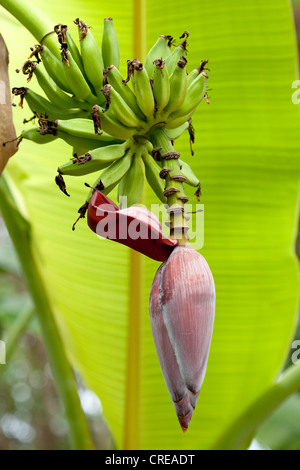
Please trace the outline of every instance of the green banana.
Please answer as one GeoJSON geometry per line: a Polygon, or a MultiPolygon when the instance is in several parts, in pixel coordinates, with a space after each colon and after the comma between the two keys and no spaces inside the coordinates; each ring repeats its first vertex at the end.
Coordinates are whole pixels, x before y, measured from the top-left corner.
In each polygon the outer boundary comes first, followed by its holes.
{"type": "Polygon", "coordinates": [[[187,114],[182,116],[176,117],[176,114],[174,113],[175,116],[169,116],[166,125],[166,130],[171,130],[176,129],[181,126],[188,122],[197,108],[195,106],[191,112],[187,114]]]}
{"type": "Polygon", "coordinates": [[[24,97],[32,112],[37,115],[47,114],[48,118],[52,120],[57,119],[69,119],[79,117],[87,117],[89,113],[80,109],[71,109],[65,110],[59,109],[53,104],[42,96],[27,88],[22,87],[20,88],[13,88],[12,92],[14,96],[20,95],[21,97],[20,106],[23,107],[23,103],[24,97]]]}
{"type": "Polygon", "coordinates": [[[82,154],[95,149],[103,148],[116,143],[116,144],[120,141],[105,142],[97,140],[96,135],[94,139],[88,139],[72,135],[63,131],[57,130],[56,136],[64,141],[68,144],[73,147],[73,153],[82,154]]]}
{"type": "Polygon", "coordinates": [[[92,85],[94,89],[97,96],[102,98],[101,91],[103,84],[103,70],[104,68],[102,55],[97,43],[90,29],[85,22],[77,18],[74,22],[78,27],[80,38],[81,55],[83,60],[84,70],[89,81],[92,85]]]}
{"type": "Polygon", "coordinates": [[[205,70],[205,67],[208,62],[208,60],[202,60],[199,67],[192,70],[193,71],[189,73],[187,78],[188,86],[189,87],[194,80],[199,76],[201,72],[205,70]]]}
{"type": "Polygon", "coordinates": [[[115,65],[111,65],[105,69],[103,73],[105,83],[108,82],[118,92],[129,107],[133,110],[137,117],[141,120],[145,120],[145,116],[141,111],[137,103],[135,95],[129,86],[126,86],[125,81],[118,69],[115,65]]]}
{"type": "Polygon", "coordinates": [[[110,163],[123,157],[127,148],[127,144],[122,144],[112,145],[108,146],[94,149],[82,156],[76,157],[68,162],[58,167],[58,173],[62,175],[68,175],[79,176],[89,174],[107,167],[110,163]]]}
{"type": "Polygon", "coordinates": [[[170,129],[166,129],[166,133],[169,138],[170,139],[174,140],[181,136],[184,131],[188,129],[189,125],[188,121],[185,121],[183,124],[177,127],[170,129]]]}
{"type": "Polygon", "coordinates": [[[155,105],[154,98],[150,81],[148,74],[142,63],[135,59],[128,62],[128,67],[132,69],[130,71],[137,102],[140,109],[147,119],[151,121],[153,118],[155,109],[155,105]]]}
{"type": "Polygon", "coordinates": [[[22,70],[24,74],[28,76],[27,82],[29,82],[33,74],[35,75],[40,86],[46,95],[50,102],[61,109],[70,108],[75,108],[88,109],[89,107],[87,104],[72,97],[65,93],[52,79],[49,75],[47,75],[37,62],[33,61],[27,61],[23,66],[22,70]]]}
{"type": "Polygon", "coordinates": [[[141,154],[137,149],[133,148],[134,149],[130,149],[132,153],[132,160],[131,165],[129,169],[121,180],[118,189],[118,198],[120,205],[121,210],[123,206],[123,198],[127,197],[127,208],[134,204],[138,204],[141,202],[143,190],[144,182],[144,173],[141,164],[141,154]],[[135,154],[135,150],[137,150],[135,154]]]}
{"type": "Polygon", "coordinates": [[[164,116],[165,114],[170,115],[174,111],[178,109],[184,102],[186,97],[187,91],[187,82],[186,65],[187,61],[183,56],[177,63],[173,73],[170,78],[170,98],[168,103],[163,112],[164,116]]]}
{"type": "Polygon", "coordinates": [[[208,76],[205,72],[201,72],[199,76],[195,79],[187,89],[186,98],[181,106],[175,111],[169,115],[170,119],[192,114],[195,109],[199,104],[205,95],[206,91],[207,82],[208,76]]]}
{"type": "Polygon", "coordinates": [[[39,54],[40,54],[43,64],[48,74],[57,85],[64,91],[71,94],[73,93],[71,88],[69,86],[64,73],[64,68],[62,62],[57,59],[50,51],[45,45],[40,46],[38,45],[33,51],[31,55],[30,53],[29,60],[33,55],[37,58],[39,63],[39,54]]]}
{"type": "Polygon", "coordinates": [[[103,89],[102,92],[105,97],[107,101],[107,105],[106,109],[110,108],[115,115],[118,120],[124,125],[130,127],[136,127],[138,128],[142,126],[141,122],[136,116],[134,112],[126,103],[121,96],[110,84],[106,84],[103,89]]]}
{"type": "Polygon", "coordinates": [[[62,49],[61,53],[64,72],[65,77],[68,84],[73,93],[78,99],[87,101],[91,103],[95,104],[97,100],[96,96],[93,95],[91,90],[72,55],[68,49],[62,49]]]}
{"type": "Polygon", "coordinates": [[[104,147],[125,142],[122,140],[114,139],[112,136],[105,133],[99,134],[95,134],[92,121],[85,119],[62,120],[50,121],[40,117],[39,122],[41,130],[45,134],[49,133],[54,134],[63,139],[75,148],[75,153],[85,152],[92,149],[104,147]]]}
{"type": "Polygon", "coordinates": [[[116,117],[110,108],[104,114],[98,105],[95,105],[92,109],[92,115],[94,123],[95,129],[101,129],[107,133],[111,135],[117,139],[127,140],[128,139],[138,132],[138,129],[130,127],[124,126],[116,117]]]}
{"type": "Polygon", "coordinates": [[[89,203],[95,191],[96,190],[100,190],[103,194],[108,195],[117,185],[130,167],[132,154],[128,151],[124,156],[107,167],[97,178],[92,187],[90,187],[86,182],[86,186],[91,188],[85,203],[78,209],[79,216],[73,225],[72,230],[75,230],[75,226],[80,219],[85,217],[86,212],[88,208],[89,203]]]}
{"type": "Polygon", "coordinates": [[[189,35],[190,34],[186,31],[185,31],[180,38],[184,38],[184,40],[178,45],[176,47],[172,52],[166,59],[165,61],[167,70],[168,70],[170,77],[176,67],[176,65],[181,58],[181,57],[185,57],[187,53],[187,39],[189,35]]]}
{"type": "Polygon", "coordinates": [[[196,177],[191,168],[188,164],[180,159],[178,159],[178,162],[181,168],[182,175],[183,174],[186,178],[186,179],[185,183],[191,186],[195,187],[199,187],[200,183],[198,178],[196,177]]]}
{"type": "Polygon", "coordinates": [[[79,50],[68,29],[66,29],[66,41],[68,45],[68,49],[69,49],[77,64],[83,74],[85,73],[84,68],[82,57],[79,50]]]}
{"type": "Polygon", "coordinates": [[[56,129],[54,134],[46,133],[41,132],[41,128],[33,128],[23,131],[19,139],[19,143],[24,139],[29,140],[38,144],[45,144],[53,141],[58,138],[63,140],[69,145],[73,147],[77,153],[82,152],[86,152],[90,150],[98,149],[98,148],[110,145],[114,143],[118,143],[118,141],[107,142],[99,141],[95,138],[96,139],[87,139],[76,136],[71,135],[58,129],[56,129]]]}
{"type": "Polygon", "coordinates": [[[104,132],[98,135],[95,134],[94,125],[92,120],[85,119],[79,118],[80,119],[60,120],[55,120],[55,129],[59,130],[68,134],[86,139],[94,140],[99,142],[99,147],[103,142],[105,145],[112,142],[115,143],[122,143],[122,140],[118,141],[113,137],[111,135],[104,132]]]}
{"type": "Polygon", "coordinates": [[[171,46],[173,38],[172,36],[161,35],[153,46],[147,54],[144,66],[149,76],[151,76],[153,71],[153,64],[154,60],[162,59],[164,60],[170,55],[171,51],[171,46]]]}
{"type": "Polygon", "coordinates": [[[135,128],[124,126],[115,116],[110,109],[108,112],[101,114],[100,121],[102,125],[103,130],[118,139],[122,139],[124,140],[128,139],[140,131],[135,128]]]}
{"type": "Polygon", "coordinates": [[[164,60],[158,59],[153,61],[155,66],[152,77],[153,83],[153,92],[155,100],[156,108],[156,114],[161,114],[162,110],[166,107],[169,102],[170,96],[170,90],[169,75],[167,69],[166,69],[164,60]]]}
{"type": "Polygon", "coordinates": [[[132,156],[130,152],[127,152],[123,157],[116,161],[115,161],[104,170],[101,174],[98,180],[97,186],[103,193],[107,194],[118,184],[130,167],[132,159],[132,156]]]}
{"type": "Polygon", "coordinates": [[[57,139],[58,137],[57,135],[49,134],[41,134],[40,129],[41,128],[33,128],[22,131],[20,138],[19,136],[18,144],[24,139],[29,140],[35,143],[40,144],[45,144],[53,141],[57,139]]]}
{"type": "Polygon", "coordinates": [[[159,199],[165,204],[167,200],[164,194],[164,183],[159,174],[161,169],[162,168],[158,167],[154,160],[148,153],[145,152],[141,155],[145,166],[145,172],[146,178],[149,184],[159,199]]]}
{"type": "Polygon", "coordinates": [[[120,54],[118,40],[114,27],[113,23],[113,19],[110,17],[106,17],[104,20],[104,25],[102,41],[102,55],[105,69],[111,65],[115,65],[115,67],[119,68],[120,62],[120,54]]]}
{"type": "MultiPolygon", "coordinates": [[[[115,188],[130,167],[132,155],[129,150],[124,156],[107,167],[97,178],[92,187],[87,184],[85,185],[91,188],[84,204],[78,209],[79,216],[73,225],[72,230],[74,231],[77,223],[81,218],[85,218],[85,215],[89,205],[89,203],[95,191],[98,190],[107,195],[115,188]]],[[[64,181],[60,179],[57,183],[62,190],[68,195],[66,188],[61,186],[62,181],[64,185],[64,181]]],[[[62,178],[60,174],[57,179],[62,178]]]]}

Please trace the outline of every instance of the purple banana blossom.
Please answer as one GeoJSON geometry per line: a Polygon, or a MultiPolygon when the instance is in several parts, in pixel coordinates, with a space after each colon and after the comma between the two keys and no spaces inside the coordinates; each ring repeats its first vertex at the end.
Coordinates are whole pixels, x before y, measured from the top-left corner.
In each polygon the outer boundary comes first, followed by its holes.
{"type": "Polygon", "coordinates": [[[187,431],[205,375],[213,330],[215,303],[215,289],[213,277],[205,258],[190,246],[178,246],[178,241],[165,237],[160,223],[153,213],[145,208],[133,207],[122,210],[104,194],[96,191],[91,199],[88,210],[88,226],[99,235],[124,244],[158,261],[163,261],[154,278],[150,294],[149,310],[153,337],[162,371],[166,384],[174,404],[177,416],[183,431],[187,431]],[[138,233],[145,236],[129,236],[136,234],[132,229],[139,227],[138,233]]]}
{"type": "Polygon", "coordinates": [[[165,381],[174,404],[177,416],[183,431],[186,431],[193,413],[205,375],[213,329],[215,304],[215,292],[214,281],[208,265],[204,258],[190,246],[176,246],[168,258],[159,268],[155,276],[151,289],[149,307],[152,332],[158,356],[165,381]]]}

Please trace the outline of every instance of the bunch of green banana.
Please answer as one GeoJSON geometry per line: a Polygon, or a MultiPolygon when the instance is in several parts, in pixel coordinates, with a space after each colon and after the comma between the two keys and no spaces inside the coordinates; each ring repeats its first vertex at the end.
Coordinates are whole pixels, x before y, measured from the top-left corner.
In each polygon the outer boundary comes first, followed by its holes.
{"type": "MultiPolygon", "coordinates": [[[[191,117],[204,97],[207,102],[206,87],[208,76],[205,70],[207,61],[202,61],[199,67],[187,74],[187,41],[189,34],[186,30],[180,38],[184,40],[172,49],[173,36],[161,35],[148,53],[144,65],[139,59],[127,60],[127,78],[123,77],[119,70],[120,62],[119,46],[112,18],[106,17],[104,21],[102,44],[99,46],[89,26],[78,17],[74,22],[78,27],[79,41],[73,39],[66,25],[60,24],[54,26],[53,32],[57,37],[61,60],[43,44],[32,47],[29,57],[20,69],[27,77],[27,83],[35,76],[43,94],[36,93],[27,87],[13,88],[13,95],[19,95],[21,108],[25,100],[39,125],[23,132],[18,140],[27,139],[37,143],[46,143],[60,138],[72,146],[73,158],[58,168],[57,183],[64,193],[68,195],[63,176],[86,175],[103,169],[94,186],[107,194],[117,186],[120,201],[125,195],[129,205],[141,202],[145,177],[161,202],[175,205],[182,209],[188,198],[184,195],[183,182],[197,188],[196,197],[200,198],[200,183],[188,165],[179,159],[179,154],[173,149],[174,142],[185,130],[189,131],[191,144],[194,140],[194,134],[191,130],[191,117]]],[[[86,208],[94,190],[92,188],[84,206],[86,208]]],[[[84,215],[82,209],[80,217],[84,215]]]]}

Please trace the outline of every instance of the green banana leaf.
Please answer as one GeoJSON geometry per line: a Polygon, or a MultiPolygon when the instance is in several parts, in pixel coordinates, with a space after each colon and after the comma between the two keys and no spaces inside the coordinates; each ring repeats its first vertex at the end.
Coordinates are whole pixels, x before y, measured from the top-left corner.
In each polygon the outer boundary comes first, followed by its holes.
{"type": "MultiPolygon", "coordinates": [[[[85,180],[92,184],[94,178],[68,178],[69,199],[59,192],[54,181],[57,166],[71,158],[71,147],[57,143],[41,146],[23,142],[19,152],[11,159],[5,172],[18,188],[17,199],[26,209],[33,231],[33,239],[39,254],[40,264],[68,355],[87,383],[101,398],[105,414],[119,448],[144,449],[206,449],[211,447],[237,417],[267,389],[276,377],[285,361],[295,329],[298,300],[298,266],[294,250],[297,217],[300,168],[300,119],[298,106],[292,103],[292,83],[297,77],[297,53],[291,6],[288,0],[245,0],[215,1],[191,0],[187,5],[176,0],[162,2],[153,0],[146,2],[144,11],[145,35],[148,50],[160,34],[170,34],[177,38],[186,30],[190,31],[188,61],[189,70],[199,65],[202,59],[209,58],[210,104],[202,103],[192,121],[196,131],[195,156],[190,156],[188,136],[182,136],[175,147],[199,176],[202,184],[205,209],[205,242],[201,252],[208,261],[215,279],[217,298],[215,327],[206,377],[188,433],[182,434],[161,373],[152,338],[148,313],[148,298],[152,280],[159,264],[144,258],[113,242],[100,240],[81,222],[74,233],[70,230],[86,194],[85,180]]],[[[134,39],[141,36],[134,15],[137,2],[116,0],[107,4],[90,0],[54,0],[50,3],[39,2],[56,23],[67,23],[76,36],[71,20],[79,16],[92,26],[95,37],[100,41],[104,17],[113,16],[121,47],[122,71],[125,72],[126,60],[135,57],[134,39]]],[[[26,58],[30,46],[36,42],[20,24],[1,8],[0,29],[10,52],[12,86],[25,86],[25,78],[13,72],[26,58]]],[[[25,108],[14,111],[17,132],[21,131],[23,118],[32,114],[25,108]]],[[[144,203],[157,202],[148,188],[144,203]]]]}
{"type": "Polygon", "coordinates": [[[299,420],[300,416],[300,397],[298,393],[288,398],[271,416],[271,417],[260,426],[256,435],[256,438],[261,445],[266,448],[270,448],[273,450],[300,450],[300,432],[299,420]]]}

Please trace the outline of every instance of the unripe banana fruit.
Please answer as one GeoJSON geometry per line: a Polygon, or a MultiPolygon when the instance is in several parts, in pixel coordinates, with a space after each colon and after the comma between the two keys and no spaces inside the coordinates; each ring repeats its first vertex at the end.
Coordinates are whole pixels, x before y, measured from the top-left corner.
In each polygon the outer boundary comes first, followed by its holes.
{"type": "Polygon", "coordinates": [[[118,40],[114,27],[113,23],[113,19],[110,17],[106,17],[104,20],[104,25],[102,43],[102,53],[104,65],[105,69],[106,68],[111,65],[113,65],[117,68],[119,68],[120,62],[120,54],[118,40]]]}
{"type": "Polygon", "coordinates": [[[151,156],[147,153],[142,153],[142,157],[145,167],[145,172],[146,178],[149,184],[155,193],[162,203],[166,203],[168,201],[164,195],[164,184],[162,179],[160,176],[160,168],[155,162],[151,156]]]}
{"type": "Polygon", "coordinates": [[[47,73],[42,68],[37,61],[31,61],[27,60],[24,64],[22,68],[23,75],[27,75],[27,84],[31,81],[32,76],[35,75],[37,79],[40,86],[46,95],[49,101],[53,103],[56,106],[61,109],[70,108],[84,108],[88,109],[90,107],[84,102],[76,99],[74,96],[72,97],[63,91],[47,73]]]}
{"type": "Polygon", "coordinates": [[[125,153],[127,145],[125,144],[115,144],[117,145],[112,145],[95,149],[89,152],[82,156],[77,156],[72,160],[63,165],[58,168],[58,173],[65,175],[70,175],[79,176],[84,175],[98,171],[106,167],[111,163],[121,158],[125,153]]]}
{"type": "Polygon", "coordinates": [[[186,30],[181,36],[180,38],[184,38],[184,39],[173,51],[166,59],[166,66],[170,75],[172,74],[175,69],[176,65],[181,58],[181,57],[185,57],[187,53],[187,39],[189,36],[189,34],[186,30]]]}
{"type": "Polygon", "coordinates": [[[182,56],[180,60],[176,64],[174,71],[170,78],[170,98],[163,112],[168,115],[179,108],[184,102],[186,97],[187,91],[187,81],[186,66],[187,60],[182,56]]]}
{"type": "Polygon", "coordinates": [[[12,92],[14,96],[20,96],[20,102],[19,104],[22,109],[24,100],[24,98],[27,103],[29,107],[33,114],[38,115],[46,113],[49,119],[71,119],[79,117],[87,117],[89,113],[88,112],[78,108],[74,109],[65,109],[67,110],[60,109],[51,102],[46,99],[45,98],[26,87],[22,87],[18,88],[13,88],[12,92]]]}
{"type": "Polygon", "coordinates": [[[102,92],[107,101],[107,105],[105,111],[110,107],[112,112],[120,122],[126,126],[130,127],[134,127],[138,128],[143,124],[136,116],[134,112],[127,104],[122,97],[110,84],[106,84],[102,90],[102,92]]]}
{"type": "Polygon", "coordinates": [[[155,60],[159,60],[160,59],[165,60],[171,53],[171,45],[173,40],[173,36],[169,36],[161,35],[153,46],[148,53],[145,62],[145,68],[149,76],[151,76],[153,71],[153,64],[155,60]]]}
{"type": "Polygon", "coordinates": [[[154,98],[151,84],[150,79],[146,70],[141,62],[136,59],[127,62],[128,72],[127,82],[131,76],[138,106],[142,112],[147,118],[151,123],[154,115],[155,107],[155,102],[154,98]]]}
{"type": "Polygon", "coordinates": [[[129,86],[127,86],[123,77],[115,65],[111,65],[103,71],[104,80],[104,84],[108,83],[114,88],[116,92],[118,92],[126,103],[132,110],[141,121],[146,121],[145,115],[141,111],[137,103],[136,97],[135,95],[129,86]]]}
{"type": "Polygon", "coordinates": [[[94,88],[96,96],[101,96],[101,89],[103,85],[103,76],[102,76],[104,67],[103,60],[101,52],[93,35],[90,29],[85,22],[77,18],[74,22],[78,27],[81,51],[81,54],[83,62],[84,70],[89,81],[94,88]]]}
{"type": "Polygon", "coordinates": [[[42,46],[39,45],[34,48],[32,48],[32,52],[29,57],[29,60],[32,56],[36,56],[38,62],[42,61],[45,68],[48,74],[57,84],[62,90],[68,93],[72,93],[72,91],[68,84],[68,83],[64,75],[63,65],[51,52],[46,46],[42,45],[42,46]],[[39,57],[40,54],[41,60],[39,57]]]}
{"type": "Polygon", "coordinates": [[[127,207],[131,206],[135,204],[140,204],[141,202],[144,183],[144,175],[143,170],[141,164],[141,155],[138,149],[134,148],[130,150],[132,157],[131,164],[129,170],[126,172],[119,185],[118,196],[121,209],[123,206],[123,198],[126,197],[126,203],[127,207]]]}
{"type": "Polygon", "coordinates": [[[158,59],[153,61],[154,66],[154,70],[152,76],[153,88],[153,92],[155,100],[155,110],[156,114],[161,114],[164,108],[168,105],[170,98],[170,92],[171,94],[170,86],[169,75],[167,70],[165,66],[165,61],[162,59],[158,59]]]}
{"type": "Polygon", "coordinates": [[[187,87],[186,98],[181,104],[169,117],[171,119],[187,115],[191,115],[199,104],[205,95],[206,91],[207,82],[208,76],[205,72],[201,72],[198,77],[194,80],[192,82],[188,88],[187,87]]]}

